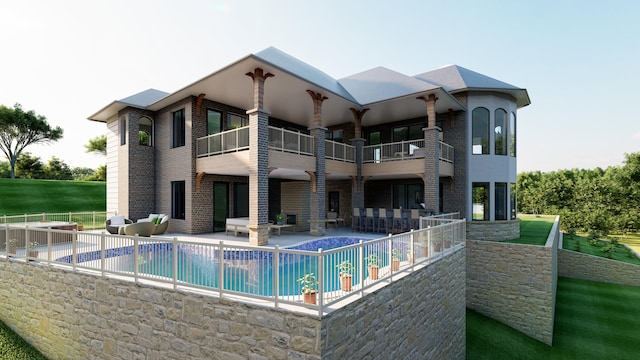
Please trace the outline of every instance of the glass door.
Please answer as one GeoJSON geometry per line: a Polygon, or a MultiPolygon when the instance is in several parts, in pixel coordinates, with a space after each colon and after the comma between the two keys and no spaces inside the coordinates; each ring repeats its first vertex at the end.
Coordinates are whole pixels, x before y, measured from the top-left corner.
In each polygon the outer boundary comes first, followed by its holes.
{"type": "Polygon", "coordinates": [[[228,217],[228,196],[229,184],[225,182],[214,182],[213,206],[214,226],[213,232],[225,231],[226,220],[228,217]]]}

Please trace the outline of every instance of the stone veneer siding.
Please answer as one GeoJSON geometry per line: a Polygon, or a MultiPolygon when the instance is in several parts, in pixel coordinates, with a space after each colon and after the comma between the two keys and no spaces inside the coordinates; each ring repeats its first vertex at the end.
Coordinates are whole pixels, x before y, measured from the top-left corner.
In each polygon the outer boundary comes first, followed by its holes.
{"type": "Polygon", "coordinates": [[[569,250],[560,249],[558,257],[558,276],[600,282],[640,287],[640,266],[600,257],[569,250]]]}
{"type": "Polygon", "coordinates": [[[557,249],[559,236],[557,220],[546,246],[536,246],[488,241],[467,240],[467,280],[466,293],[467,307],[501,322],[531,337],[552,346],[554,321],[557,278],[557,249]]]}
{"type": "Polygon", "coordinates": [[[0,259],[0,276],[4,285],[0,291],[0,319],[50,359],[295,359],[382,358],[415,359],[428,358],[465,359],[465,249],[461,247],[451,254],[322,318],[186,292],[156,287],[12,260],[0,259]]]}
{"type": "Polygon", "coordinates": [[[520,219],[514,219],[516,220],[494,221],[468,221],[466,226],[467,232],[467,239],[493,241],[499,241],[517,239],[520,237],[520,219]]]}

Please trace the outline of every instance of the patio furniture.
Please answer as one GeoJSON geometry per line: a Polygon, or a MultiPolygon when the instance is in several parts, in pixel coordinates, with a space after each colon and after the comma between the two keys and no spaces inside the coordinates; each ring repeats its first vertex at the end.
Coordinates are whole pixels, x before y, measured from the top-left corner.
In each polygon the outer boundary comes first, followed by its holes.
{"type": "Polygon", "coordinates": [[[155,227],[153,233],[153,235],[159,235],[164,233],[167,231],[169,223],[169,216],[165,215],[160,222],[161,223],[154,223],[155,227]]]}
{"type": "Polygon", "coordinates": [[[377,232],[381,232],[381,229],[383,229],[384,233],[388,233],[391,227],[390,226],[390,218],[387,218],[387,212],[385,208],[379,208],[378,215],[378,223],[377,232]]]}
{"type": "Polygon", "coordinates": [[[402,210],[400,209],[393,209],[392,230],[395,233],[399,233],[404,232],[406,220],[402,215],[402,210]]]}
{"type": "Polygon", "coordinates": [[[327,226],[330,224],[334,224],[334,225],[337,229],[337,213],[335,212],[327,212],[326,220],[327,226]]]}
{"type": "Polygon", "coordinates": [[[151,236],[154,231],[156,225],[151,222],[137,222],[129,225],[121,226],[118,233],[121,235],[135,236],[136,235],[147,237],[151,236]]]}
{"type": "Polygon", "coordinates": [[[105,225],[106,230],[111,234],[118,234],[119,232],[119,228],[129,224],[133,224],[133,221],[129,219],[125,219],[123,215],[116,215],[106,220],[105,225]]]}
{"type": "Polygon", "coordinates": [[[374,215],[373,210],[372,208],[366,208],[365,228],[365,232],[367,232],[369,228],[373,232],[375,232],[376,228],[376,224],[374,215]]]}

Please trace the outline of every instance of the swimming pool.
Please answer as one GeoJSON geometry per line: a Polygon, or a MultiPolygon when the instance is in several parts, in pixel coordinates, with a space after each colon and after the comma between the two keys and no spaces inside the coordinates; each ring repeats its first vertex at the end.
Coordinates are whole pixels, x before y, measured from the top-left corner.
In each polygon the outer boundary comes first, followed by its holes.
{"type": "MultiPolygon", "coordinates": [[[[217,247],[182,243],[177,245],[177,254],[173,254],[173,243],[152,243],[138,245],[138,273],[158,277],[173,278],[176,271],[178,281],[207,288],[218,289],[222,281],[226,291],[265,296],[273,296],[276,290],[281,295],[300,295],[300,284],[296,281],[308,272],[318,275],[319,270],[318,257],[288,252],[279,254],[276,259],[272,251],[239,249],[235,250],[226,249],[221,262],[217,247]],[[178,261],[174,266],[174,259],[178,261]]],[[[359,279],[361,269],[357,265],[357,251],[353,249],[323,258],[324,291],[333,291],[339,289],[338,273],[335,265],[348,258],[354,265],[353,279],[359,279]]],[[[135,268],[134,246],[105,250],[105,258],[108,259],[110,271],[119,272],[133,272],[135,268]]],[[[372,240],[353,237],[336,237],[309,241],[304,243],[291,246],[285,250],[293,250],[316,251],[321,248],[327,250],[372,240]]],[[[77,263],[100,260],[101,251],[95,251],[77,254],[77,263]]],[[[71,263],[71,256],[65,256],[55,261],[71,263]]]]}

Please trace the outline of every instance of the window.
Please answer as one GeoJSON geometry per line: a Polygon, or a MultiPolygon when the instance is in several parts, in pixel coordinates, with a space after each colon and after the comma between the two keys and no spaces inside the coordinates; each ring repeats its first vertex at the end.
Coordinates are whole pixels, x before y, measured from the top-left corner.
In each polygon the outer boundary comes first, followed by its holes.
{"type": "Polygon", "coordinates": [[[230,130],[242,127],[248,126],[248,118],[245,116],[240,115],[231,113],[227,113],[227,130],[230,130]]]}
{"type": "MultiPolygon", "coordinates": [[[[369,133],[369,145],[379,145],[381,142],[381,135],[379,131],[375,131],[377,132],[373,132],[369,133]]],[[[380,163],[381,159],[381,147],[377,147],[372,149],[372,153],[371,156],[375,163],[380,163]]]]}
{"type": "Polygon", "coordinates": [[[424,139],[424,131],[422,130],[425,126],[422,124],[416,124],[418,125],[413,125],[409,126],[409,140],[415,140],[424,139]]]}
{"type": "Polygon", "coordinates": [[[207,109],[207,135],[210,135],[220,133],[222,130],[222,113],[215,110],[207,109]]]}
{"type": "Polygon", "coordinates": [[[185,219],[185,181],[172,181],[171,184],[171,197],[172,201],[171,206],[171,217],[175,219],[185,219]]]}
{"type": "Polygon", "coordinates": [[[489,220],[489,183],[472,183],[472,220],[489,220]]]}
{"type": "Polygon", "coordinates": [[[171,146],[172,148],[184,146],[185,144],[185,136],[186,138],[185,130],[186,126],[185,125],[185,113],[184,109],[177,111],[172,113],[172,141],[171,146]]]}
{"type": "Polygon", "coordinates": [[[143,146],[153,146],[152,138],[153,130],[153,125],[152,120],[146,117],[141,117],[138,122],[139,126],[139,133],[138,131],[139,139],[139,144],[143,146]]]}
{"type": "Polygon", "coordinates": [[[393,208],[418,209],[422,208],[420,203],[423,203],[423,188],[422,184],[393,184],[393,208]]]}
{"type": "Polygon", "coordinates": [[[489,116],[490,114],[488,109],[480,107],[473,110],[472,115],[472,154],[489,154],[489,116]]]}
{"type": "Polygon", "coordinates": [[[344,133],[342,129],[338,130],[328,131],[326,134],[326,138],[333,141],[342,143],[343,141],[343,133],[344,133]]]}
{"type": "Polygon", "coordinates": [[[507,114],[505,110],[501,109],[497,109],[495,112],[494,123],[494,155],[507,155],[507,135],[506,120],[507,114]]]}
{"type": "Polygon", "coordinates": [[[120,119],[119,127],[120,135],[120,145],[125,145],[126,143],[126,130],[127,128],[126,123],[126,119],[122,118],[124,119],[120,119]]]}
{"type": "Polygon", "coordinates": [[[340,214],[339,201],[339,192],[337,191],[330,191],[328,194],[328,200],[329,202],[328,211],[337,213],[338,215],[340,214]]]}
{"type": "Polygon", "coordinates": [[[495,220],[507,220],[507,183],[495,183],[495,191],[494,195],[495,199],[495,220]]]}
{"type": "Polygon", "coordinates": [[[510,214],[511,214],[510,218],[511,220],[515,220],[516,219],[517,211],[517,187],[515,183],[510,183],[510,210],[511,210],[510,214]]]}
{"type": "Polygon", "coordinates": [[[399,127],[393,128],[393,142],[398,142],[403,141],[408,139],[408,127],[406,126],[402,126],[404,127],[399,127]]]}
{"type": "Polygon", "coordinates": [[[511,112],[510,115],[509,124],[510,136],[510,156],[515,157],[516,155],[516,116],[514,112],[511,112]]]}

